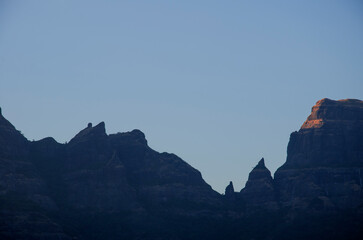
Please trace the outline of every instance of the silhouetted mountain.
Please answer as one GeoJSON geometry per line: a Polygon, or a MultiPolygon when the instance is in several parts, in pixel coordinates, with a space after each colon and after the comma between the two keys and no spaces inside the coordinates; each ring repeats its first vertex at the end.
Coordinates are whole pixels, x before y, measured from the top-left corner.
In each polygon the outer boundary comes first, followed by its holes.
{"type": "Polygon", "coordinates": [[[226,187],[225,192],[225,197],[228,198],[234,198],[235,193],[234,188],[232,181],[230,181],[229,185],[226,187]]]}
{"type": "Polygon", "coordinates": [[[287,152],[287,161],[275,174],[275,182],[278,189],[281,203],[285,205],[303,209],[311,207],[329,210],[338,209],[355,208],[362,204],[363,154],[363,106],[362,101],[350,99],[337,101],[333,101],[328,99],[321,99],[312,109],[312,113],[304,123],[299,131],[291,134],[287,152]]]}
{"type": "Polygon", "coordinates": [[[337,101],[322,99],[313,107],[312,112],[299,131],[291,134],[286,163],[276,171],[273,179],[262,158],[251,172],[245,187],[239,192],[235,192],[231,181],[223,195],[218,194],[205,182],[199,172],[174,154],[156,152],[148,146],[145,136],[140,130],[107,135],[104,122],[93,127],[91,123],[66,144],[60,144],[50,137],[37,141],[29,141],[0,113],[0,239],[7,239],[288,239],[361,239],[363,235],[363,101],[350,99],[337,101]]]}
{"type": "Polygon", "coordinates": [[[55,203],[49,195],[47,183],[40,175],[38,170],[34,163],[30,160],[30,144],[22,134],[16,130],[14,126],[2,116],[0,108],[0,239],[39,239],[43,238],[52,239],[70,239],[64,232],[61,226],[48,217],[47,211],[57,211],[57,207],[55,203]]]}
{"type": "Polygon", "coordinates": [[[245,187],[241,191],[241,197],[245,202],[247,206],[251,208],[255,207],[274,210],[278,208],[273,180],[270,171],[266,168],[263,157],[258,163],[256,167],[250,172],[248,180],[245,187]]]}

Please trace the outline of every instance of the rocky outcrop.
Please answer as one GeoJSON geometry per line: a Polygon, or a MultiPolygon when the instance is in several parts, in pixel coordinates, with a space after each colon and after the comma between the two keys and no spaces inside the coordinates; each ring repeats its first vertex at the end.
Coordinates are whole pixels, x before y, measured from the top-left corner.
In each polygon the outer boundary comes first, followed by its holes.
{"type": "Polygon", "coordinates": [[[219,204],[218,195],[202,178],[200,172],[193,168],[181,159],[172,154],[156,152],[149,147],[143,133],[139,130],[134,130],[130,132],[106,135],[104,122],[94,127],[89,126],[76,135],[66,146],[68,169],[62,176],[67,186],[69,203],[76,208],[92,208],[102,212],[126,210],[138,210],[142,208],[161,208],[182,206],[186,204],[207,205],[219,204]]]}
{"type": "MultiPolygon", "coordinates": [[[[132,229],[137,232],[141,229],[160,227],[161,222],[143,220],[148,219],[160,218],[159,215],[178,218],[187,217],[199,218],[200,211],[209,211],[213,208],[220,208],[222,204],[220,197],[202,178],[201,173],[174,154],[156,152],[149,147],[144,134],[139,129],[129,132],[107,135],[103,121],[94,127],[90,124],[82,130],[67,144],[60,144],[50,137],[37,141],[30,142],[8,121],[1,114],[0,119],[0,222],[7,222],[0,227],[0,238],[48,238],[66,239],[70,236],[79,237],[76,233],[68,230],[76,227],[82,234],[82,238],[91,237],[100,230],[100,222],[111,221],[113,225],[119,222],[119,230],[111,230],[111,235],[128,236],[130,230],[121,232],[121,228],[132,229]],[[76,221],[69,227],[65,219],[76,221]],[[21,219],[25,219],[26,225],[22,225],[21,219]],[[67,235],[61,226],[66,226],[67,235]],[[29,220],[32,215],[34,221],[29,220]]],[[[166,227],[169,223],[165,222],[161,225],[166,227]]],[[[107,225],[101,229],[107,229],[107,225]]]]}
{"type": "Polygon", "coordinates": [[[248,207],[256,207],[268,209],[277,209],[278,205],[277,206],[276,195],[273,180],[270,172],[266,167],[264,162],[264,158],[262,158],[250,173],[248,180],[245,187],[241,191],[241,197],[245,202],[248,207]]]}
{"type": "Polygon", "coordinates": [[[235,193],[232,181],[230,181],[229,185],[226,187],[225,192],[225,197],[228,198],[234,198],[235,194],[235,193]]]}
{"type": "Polygon", "coordinates": [[[17,130],[15,128],[8,120],[4,118],[0,109],[0,157],[4,159],[10,159],[23,160],[26,158],[28,151],[28,142],[26,138],[17,130]]]}
{"type": "Polygon", "coordinates": [[[48,213],[57,210],[57,205],[49,195],[47,184],[41,177],[38,170],[35,165],[30,159],[30,144],[24,136],[8,121],[3,117],[0,109],[0,227],[0,239],[70,239],[64,232],[60,224],[50,217],[48,213]]]}
{"type": "Polygon", "coordinates": [[[281,168],[324,167],[363,167],[363,102],[359,100],[350,99],[335,101],[326,98],[317,102],[313,108],[311,114],[303,124],[300,130],[291,134],[288,146],[286,163],[281,168]]]}
{"type": "Polygon", "coordinates": [[[157,152],[150,148],[144,134],[139,130],[107,135],[104,122],[94,126],[90,123],[66,144],[60,144],[50,137],[30,142],[0,113],[0,239],[323,239],[362,239],[363,215],[363,101],[350,99],[337,101],[322,99],[312,108],[312,112],[299,131],[291,134],[288,146],[286,163],[276,171],[273,179],[262,158],[250,173],[245,187],[239,192],[235,192],[232,181],[226,188],[224,196],[217,193],[203,180],[200,172],[174,154],[157,152]]]}
{"type": "Polygon", "coordinates": [[[322,99],[313,107],[310,115],[304,123],[299,131],[291,134],[288,146],[286,163],[275,172],[275,184],[279,192],[279,197],[282,204],[297,209],[316,208],[321,210],[344,209],[357,207],[363,203],[362,199],[363,159],[363,102],[359,100],[350,99],[335,101],[328,99],[322,99]]]}

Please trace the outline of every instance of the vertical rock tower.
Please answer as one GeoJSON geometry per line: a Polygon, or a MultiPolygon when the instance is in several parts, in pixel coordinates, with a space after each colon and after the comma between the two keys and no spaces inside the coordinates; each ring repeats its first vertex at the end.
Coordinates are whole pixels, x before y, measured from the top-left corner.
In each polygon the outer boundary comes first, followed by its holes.
{"type": "Polygon", "coordinates": [[[352,99],[348,99],[336,101],[325,98],[316,103],[313,107],[310,115],[303,124],[299,131],[291,134],[287,152],[287,160],[285,164],[276,171],[274,181],[278,191],[282,203],[296,208],[304,208],[314,206],[321,209],[334,208],[332,209],[349,208],[353,208],[362,203],[363,155],[363,101],[352,99]]]}

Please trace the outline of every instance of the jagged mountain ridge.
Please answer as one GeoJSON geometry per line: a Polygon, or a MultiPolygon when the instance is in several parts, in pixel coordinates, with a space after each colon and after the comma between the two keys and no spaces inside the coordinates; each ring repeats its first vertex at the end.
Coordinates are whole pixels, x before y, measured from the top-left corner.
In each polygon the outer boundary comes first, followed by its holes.
{"type": "MultiPolygon", "coordinates": [[[[93,127],[90,123],[66,144],[60,144],[52,138],[46,138],[39,141],[30,142],[16,130],[14,126],[1,115],[0,120],[0,136],[1,150],[0,161],[2,168],[0,186],[2,191],[0,195],[4,201],[4,206],[12,204],[11,194],[15,193],[19,197],[16,201],[34,204],[41,209],[45,209],[48,213],[44,214],[41,210],[21,211],[21,215],[9,216],[8,209],[4,208],[0,215],[5,222],[3,236],[12,235],[15,230],[14,238],[26,238],[30,236],[36,238],[52,238],[53,235],[57,237],[68,238],[59,225],[55,232],[48,230],[42,233],[43,225],[58,225],[50,216],[49,212],[56,212],[60,210],[107,214],[111,214],[123,212],[131,212],[135,215],[148,215],[149,210],[161,209],[159,211],[182,212],[180,206],[191,208],[208,209],[208,206],[221,205],[221,200],[219,196],[202,178],[200,172],[175,155],[166,153],[159,153],[153,150],[148,146],[144,134],[137,129],[130,132],[106,135],[104,122],[93,127]],[[31,232],[16,222],[33,214],[39,214],[35,221],[28,222],[31,227],[31,232]],[[37,221],[43,221],[40,228],[37,221]],[[11,216],[13,221],[7,221],[11,216]]],[[[192,209],[188,214],[194,214],[192,209]]]]}
{"type": "Polygon", "coordinates": [[[264,164],[264,158],[260,161],[250,174],[245,187],[241,192],[236,194],[249,205],[268,208],[272,209],[279,205],[279,208],[288,207],[292,209],[304,211],[312,206],[329,211],[351,208],[362,207],[363,199],[363,102],[355,99],[347,99],[335,101],[325,98],[316,103],[313,107],[310,115],[298,131],[291,134],[287,150],[287,161],[275,173],[273,180],[270,173],[264,164]]]}
{"type": "Polygon", "coordinates": [[[363,174],[363,101],[350,99],[337,101],[322,99],[312,108],[312,112],[299,131],[291,134],[288,149],[287,162],[277,170],[273,179],[262,158],[251,172],[245,187],[239,192],[235,192],[232,181],[227,187],[225,195],[218,194],[204,181],[199,172],[174,154],[156,152],[148,146],[145,136],[140,130],[106,135],[104,122],[93,127],[91,123],[66,144],[57,143],[52,137],[30,142],[17,131],[13,125],[0,114],[0,237],[6,239],[101,239],[244,239],[248,238],[263,239],[299,239],[299,227],[315,223],[320,231],[316,231],[314,226],[304,230],[305,238],[320,239],[323,235],[333,239],[339,239],[340,234],[348,234],[353,239],[360,239],[362,233],[358,230],[363,224],[362,178],[363,174]],[[326,223],[321,220],[327,216],[340,224],[340,228],[334,227],[336,223],[326,223]]]}

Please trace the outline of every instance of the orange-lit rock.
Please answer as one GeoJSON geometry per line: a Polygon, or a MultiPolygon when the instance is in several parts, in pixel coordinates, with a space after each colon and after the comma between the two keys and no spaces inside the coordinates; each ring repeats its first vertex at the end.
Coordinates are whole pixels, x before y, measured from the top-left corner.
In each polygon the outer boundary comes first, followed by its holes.
{"type": "Polygon", "coordinates": [[[322,210],[354,208],[362,204],[361,194],[362,190],[363,168],[363,101],[353,99],[349,99],[334,101],[326,98],[317,102],[310,115],[304,123],[299,131],[291,134],[287,152],[287,161],[275,174],[274,182],[278,192],[280,200],[283,205],[295,208],[308,208],[312,207],[322,210]]]}
{"type": "Polygon", "coordinates": [[[335,101],[325,98],[320,100],[312,107],[312,111],[310,115],[307,119],[303,124],[301,129],[320,128],[323,126],[327,125],[329,126],[338,124],[343,125],[348,125],[353,124],[357,121],[362,121],[363,111],[363,104],[361,100],[353,99],[347,99],[335,101]]]}

